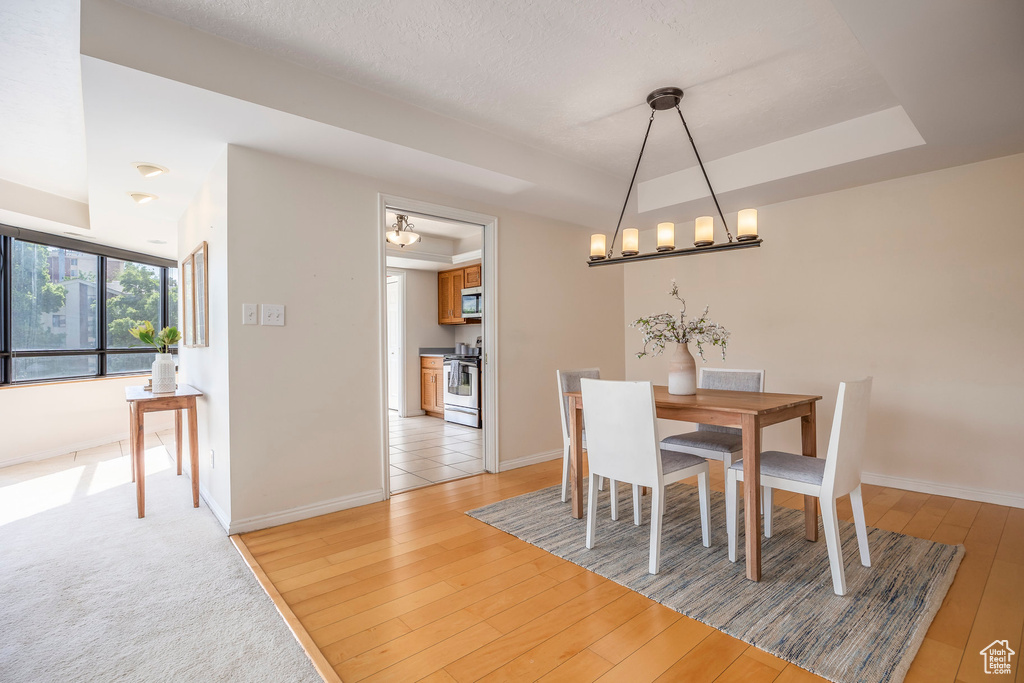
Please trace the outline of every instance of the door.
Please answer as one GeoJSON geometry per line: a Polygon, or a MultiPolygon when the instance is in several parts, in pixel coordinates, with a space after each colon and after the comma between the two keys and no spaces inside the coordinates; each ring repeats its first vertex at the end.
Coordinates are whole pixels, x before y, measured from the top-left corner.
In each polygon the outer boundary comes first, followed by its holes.
{"type": "Polygon", "coordinates": [[[388,368],[388,403],[389,409],[398,411],[400,415],[404,413],[401,405],[402,401],[401,390],[401,374],[403,370],[403,357],[401,341],[402,304],[401,297],[401,284],[398,278],[390,275],[387,280],[387,346],[388,368]]]}

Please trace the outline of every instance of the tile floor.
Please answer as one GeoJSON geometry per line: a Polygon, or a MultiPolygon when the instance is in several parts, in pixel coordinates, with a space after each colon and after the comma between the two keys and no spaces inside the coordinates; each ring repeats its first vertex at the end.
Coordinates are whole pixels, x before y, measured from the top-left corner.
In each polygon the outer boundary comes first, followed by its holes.
{"type": "Polygon", "coordinates": [[[426,416],[399,418],[396,411],[389,411],[390,485],[392,493],[398,492],[483,472],[483,451],[482,430],[446,422],[442,419],[426,416]]]}

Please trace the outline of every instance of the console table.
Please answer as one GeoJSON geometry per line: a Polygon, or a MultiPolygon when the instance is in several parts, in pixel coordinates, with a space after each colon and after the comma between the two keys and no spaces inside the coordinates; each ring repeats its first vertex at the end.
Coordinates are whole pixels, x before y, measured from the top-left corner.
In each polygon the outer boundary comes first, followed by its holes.
{"type": "Polygon", "coordinates": [[[202,392],[188,385],[179,384],[175,392],[155,394],[141,386],[126,387],[125,391],[130,413],[130,448],[132,456],[132,478],[136,485],[138,517],[142,519],[145,515],[145,462],[144,413],[170,410],[175,412],[175,431],[177,474],[182,475],[182,411],[187,411],[188,418],[189,445],[193,506],[199,508],[199,477],[196,397],[203,396],[202,392]]]}

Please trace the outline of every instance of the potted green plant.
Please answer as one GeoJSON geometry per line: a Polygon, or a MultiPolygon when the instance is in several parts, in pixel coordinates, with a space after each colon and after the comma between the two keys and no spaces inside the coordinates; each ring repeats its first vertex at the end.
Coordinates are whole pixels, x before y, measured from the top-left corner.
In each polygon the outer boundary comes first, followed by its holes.
{"type": "Polygon", "coordinates": [[[157,332],[150,321],[143,321],[137,326],[129,330],[130,334],[144,343],[153,346],[157,351],[156,357],[152,365],[152,393],[173,393],[176,389],[175,368],[170,347],[180,341],[181,335],[176,327],[169,326],[157,332]]]}
{"type": "Polygon", "coordinates": [[[630,323],[630,327],[639,328],[643,338],[643,350],[636,355],[640,359],[649,354],[660,355],[668,343],[675,343],[668,379],[668,390],[671,395],[692,395],[696,393],[696,364],[688,349],[690,340],[696,343],[701,360],[706,363],[703,344],[721,347],[722,357],[724,361],[730,332],[721,325],[708,320],[708,306],[699,317],[686,320],[686,302],[679,295],[677,284],[674,279],[669,294],[682,304],[678,319],[668,312],[640,318],[630,323]]]}

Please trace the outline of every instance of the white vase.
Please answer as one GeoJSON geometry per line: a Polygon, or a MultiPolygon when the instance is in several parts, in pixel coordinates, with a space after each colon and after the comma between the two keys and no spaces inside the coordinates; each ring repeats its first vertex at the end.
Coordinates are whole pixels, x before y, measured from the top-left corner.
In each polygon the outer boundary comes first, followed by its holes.
{"type": "Polygon", "coordinates": [[[668,393],[675,395],[696,395],[697,384],[696,379],[696,364],[685,343],[678,343],[670,359],[668,382],[668,393]]]}
{"type": "Polygon", "coordinates": [[[172,354],[170,353],[157,353],[154,361],[152,365],[152,393],[173,393],[176,389],[175,367],[172,354]]]}

